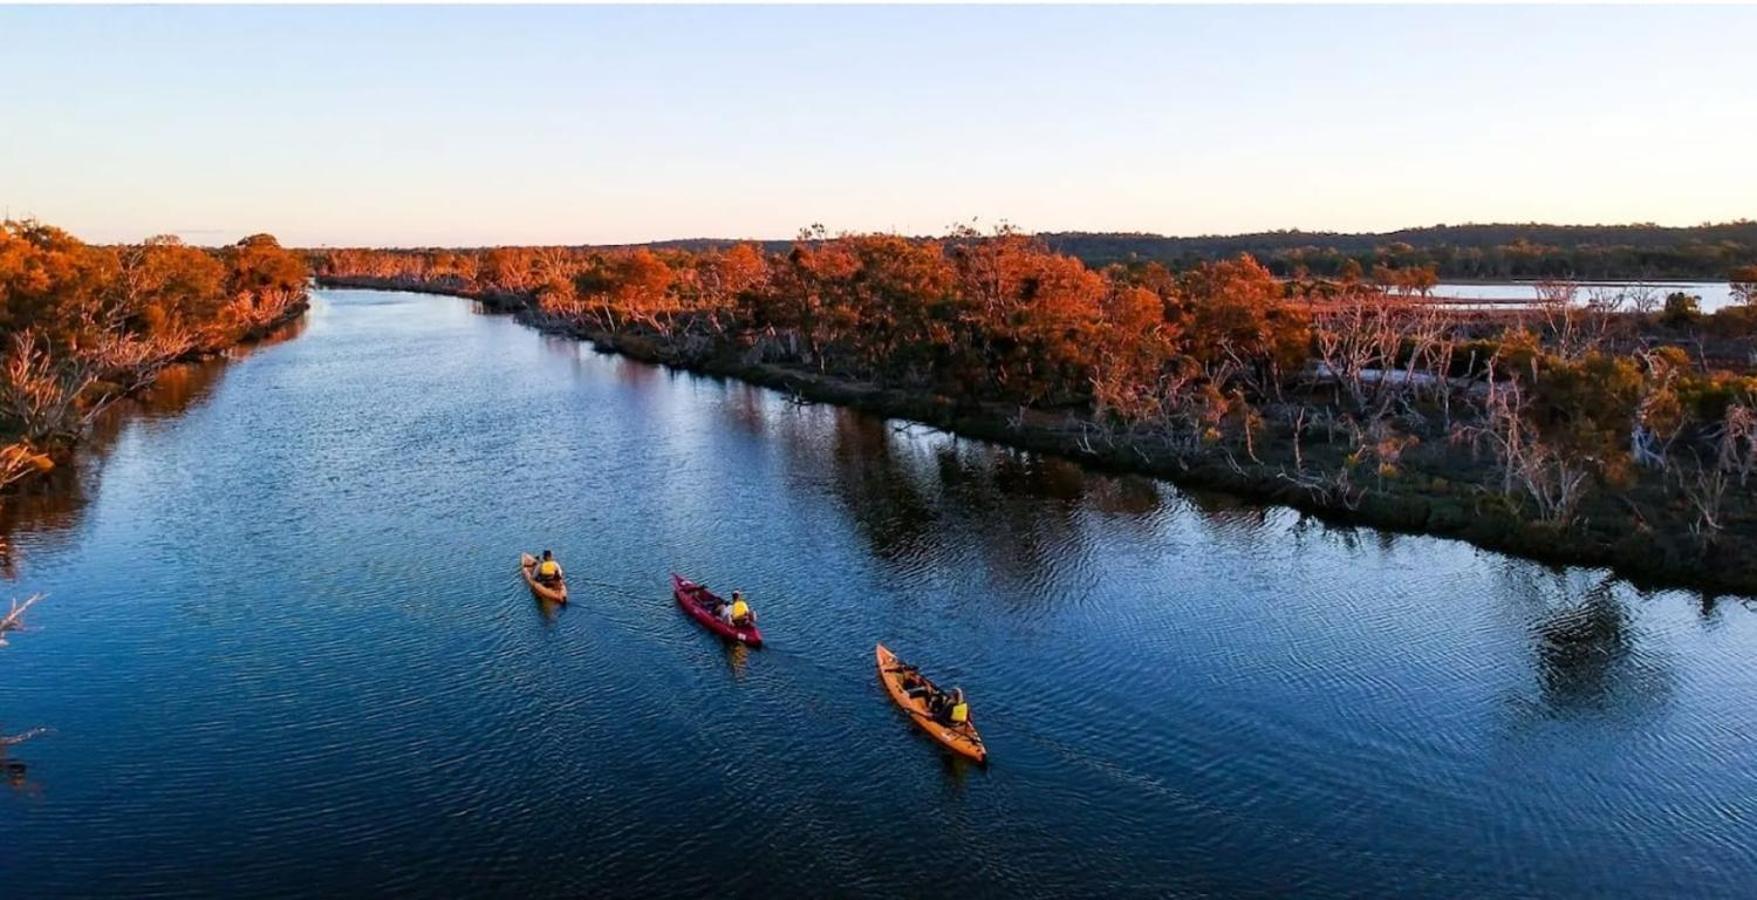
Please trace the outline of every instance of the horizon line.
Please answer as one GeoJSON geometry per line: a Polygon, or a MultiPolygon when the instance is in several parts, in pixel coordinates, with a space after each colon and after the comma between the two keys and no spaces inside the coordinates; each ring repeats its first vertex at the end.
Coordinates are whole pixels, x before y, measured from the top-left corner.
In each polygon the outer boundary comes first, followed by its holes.
{"type": "MultiPolygon", "coordinates": [[[[1182,234],[1143,231],[1064,229],[1015,229],[1015,233],[1031,236],[1110,236],[1188,241],[1211,239],[1232,239],[1264,236],[1299,235],[1345,237],[1379,237],[1451,228],[1530,227],[1573,229],[1655,229],[1673,231],[1720,228],[1757,224],[1757,219],[1741,217],[1722,221],[1704,221],[1693,224],[1664,224],[1653,221],[1621,222],[1470,221],[1405,226],[1386,230],[1343,231],[1294,227],[1271,230],[1182,234]]],[[[659,238],[637,241],[557,243],[431,244],[308,244],[301,249],[472,250],[512,247],[601,248],[615,249],[686,243],[763,244],[796,242],[802,239],[798,234],[786,237],[729,237],[699,236],[659,238]]],[[[947,238],[948,234],[910,233],[895,229],[825,231],[825,238],[867,235],[893,235],[912,240],[935,240],[947,238]]],[[[209,233],[220,229],[205,229],[209,233]]]]}

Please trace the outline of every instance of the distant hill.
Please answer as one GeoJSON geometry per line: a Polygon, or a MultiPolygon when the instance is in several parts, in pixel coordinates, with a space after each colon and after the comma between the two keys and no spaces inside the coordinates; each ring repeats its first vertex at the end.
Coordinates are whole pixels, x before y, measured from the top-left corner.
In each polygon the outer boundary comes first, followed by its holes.
{"type": "Polygon", "coordinates": [[[1280,231],[1238,235],[1171,237],[1147,234],[1063,232],[1040,235],[1055,249],[1096,265],[1156,262],[1180,269],[1198,261],[1249,253],[1284,275],[1301,266],[1316,274],[1334,274],[1351,258],[1367,268],[1373,264],[1434,265],[1445,278],[1679,278],[1722,279],[1731,268],[1757,263],[1757,221],[1743,221],[1678,228],[1651,224],[1613,225],[1484,224],[1444,225],[1379,233],[1280,231]]]}
{"type": "Polygon", "coordinates": [[[639,247],[654,249],[670,249],[697,252],[710,249],[723,248],[738,244],[756,244],[762,247],[766,252],[777,253],[785,252],[794,245],[795,239],[732,239],[710,238],[686,238],[665,240],[643,243],[604,245],[593,245],[600,249],[631,249],[639,247]]]}
{"type": "MultiPolygon", "coordinates": [[[[1529,278],[1722,280],[1733,267],[1757,264],[1757,221],[1743,221],[1682,227],[1647,224],[1613,225],[1490,224],[1440,225],[1378,233],[1317,232],[1293,230],[1247,234],[1176,237],[1138,233],[1051,232],[1039,234],[1053,250],[1077,257],[1095,267],[1156,262],[1178,270],[1199,262],[1250,253],[1278,274],[1289,275],[1302,268],[1315,275],[1337,275],[1351,258],[1369,272],[1373,265],[1434,266],[1443,279],[1525,279],[1529,278]]],[[[654,242],[643,246],[695,250],[731,244],[731,240],[698,238],[654,242]]],[[[782,252],[793,243],[789,240],[759,241],[767,251],[782,252]]]]}
{"type": "MultiPolygon", "coordinates": [[[[1457,280],[1508,280],[1551,278],[1625,280],[1724,280],[1733,268],[1757,264],[1757,221],[1741,221],[1685,227],[1646,224],[1610,225],[1492,224],[1441,225],[1379,233],[1278,231],[1249,234],[1176,237],[1138,233],[1055,232],[1038,234],[1052,249],[1078,258],[1092,266],[1161,264],[1178,271],[1204,261],[1250,253],[1279,276],[1303,271],[1319,276],[1338,276],[1351,260],[1367,273],[1376,265],[1435,268],[1441,278],[1457,280]]],[[[646,248],[694,251],[754,241],[773,254],[787,251],[795,242],[790,239],[757,240],[717,238],[685,238],[642,243],[574,246],[574,251],[646,248]]]]}

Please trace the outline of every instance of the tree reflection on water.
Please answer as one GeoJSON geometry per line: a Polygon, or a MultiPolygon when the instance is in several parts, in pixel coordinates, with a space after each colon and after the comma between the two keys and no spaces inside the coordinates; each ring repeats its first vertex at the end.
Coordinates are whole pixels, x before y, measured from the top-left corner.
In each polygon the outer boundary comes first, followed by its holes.
{"type": "Polygon", "coordinates": [[[164,369],[149,387],[102,410],[92,421],[74,456],[59,463],[56,469],[9,492],[0,505],[0,577],[16,581],[17,574],[12,535],[25,532],[53,547],[76,529],[90,498],[95,496],[105,461],[128,429],[140,423],[176,418],[206,403],[215,392],[231,362],[299,337],[309,325],[303,316],[255,342],[230,348],[221,356],[174,365],[164,369]]]}
{"type": "Polygon", "coordinates": [[[922,425],[888,420],[846,408],[792,404],[775,395],[732,384],[723,416],[743,433],[766,435],[784,448],[789,465],[804,478],[826,485],[843,513],[881,561],[904,570],[919,570],[949,556],[975,558],[998,589],[1028,597],[1041,592],[1062,562],[1083,557],[1088,539],[1086,517],[1095,512],[1116,523],[1149,533],[1166,497],[1153,479],[1095,474],[1070,461],[960,438],[922,425]]]}
{"type": "Polygon", "coordinates": [[[1528,565],[1511,565],[1504,568],[1509,597],[1516,598],[1527,620],[1538,697],[1544,714],[1556,718],[1605,715],[1651,717],[1668,705],[1676,690],[1676,678],[1670,657],[1658,640],[1639,631],[1626,605],[1634,594],[1633,588],[1607,575],[1583,584],[1577,572],[1539,569],[1528,565]]]}

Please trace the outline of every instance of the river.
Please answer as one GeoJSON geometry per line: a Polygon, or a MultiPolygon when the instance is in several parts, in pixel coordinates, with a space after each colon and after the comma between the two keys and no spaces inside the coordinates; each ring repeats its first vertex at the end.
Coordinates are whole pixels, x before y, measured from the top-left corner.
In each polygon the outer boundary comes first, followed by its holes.
{"type": "Polygon", "coordinates": [[[1349,528],[995,447],[597,353],[446,297],[321,290],[298,337],[170,381],[158,399],[114,422],[61,496],[23,505],[13,518],[12,591],[48,593],[0,656],[0,733],[54,729],[9,751],[16,784],[0,791],[0,895],[618,894],[861,895],[1520,894],[1737,895],[1757,884],[1757,607],[1744,600],[1636,590],[1600,571],[1549,568],[1448,541],[1349,528]],[[889,703],[874,675],[873,645],[880,640],[940,681],[965,687],[993,757],[987,770],[948,759],[889,703]],[[750,595],[771,646],[729,650],[670,604],[666,575],[673,570],[750,595]],[[573,605],[539,607],[514,571],[517,552],[547,546],[569,567],[573,605]]]}

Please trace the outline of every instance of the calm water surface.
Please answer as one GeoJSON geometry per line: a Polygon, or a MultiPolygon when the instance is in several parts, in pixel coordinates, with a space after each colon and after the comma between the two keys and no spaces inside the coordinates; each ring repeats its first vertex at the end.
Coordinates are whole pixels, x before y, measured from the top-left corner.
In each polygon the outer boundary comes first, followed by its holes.
{"type": "Polygon", "coordinates": [[[1005,450],[592,353],[442,297],[323,291],[302,335],[228,364],[180,373],[146,409],[113,422],[68,490],[15,507],[13,591],[50,594],[0,658],[0,732],[55,729],[10,751],[24,782],[0,792],[0,896],[388,893],[989,895],[1450,894],[1748,895],[1757,878],[1757,612],[1744,601],[1636,591],[1598,571],[1550,569],[1444,541],[1347,530],[1005,450]],[[987,771],[949,760],[890,705],[874,675],[876,640],[969,692],[994,760],[987,771]],[[751,595],[772,646],[756,653],[728,649],[671,606],[665,578],[672,569],[751,595]],[[573,606],[540,608],[514,571],[518,551],[553,546],[572,574],[573,606]]]}
{"type": "MultiPolygon", "coordinates": [[[[1583,303],[1592,300],[1608,301],[1612,298],[1622,297],[1624,311],[1632,311],[1638,291],[1650,296],[1655,309],[1662,308],[1666,296],[1677,291],[1698,296],[1700,309],[1707,313],[1735,304],[1730,284],[1725,282],[1578,282],[1576,300],[1583,303]]],[[[1430,293],[1436,297],[1491,301],[1497,303],[1533,303],[1540,299],[1536,284],[1532,282],[1511,282],[1503,283],[1473,282],[1438,284],[1430,293]]]]}

